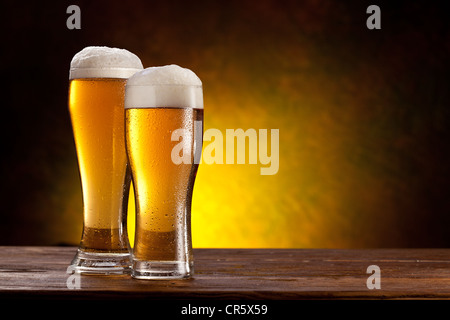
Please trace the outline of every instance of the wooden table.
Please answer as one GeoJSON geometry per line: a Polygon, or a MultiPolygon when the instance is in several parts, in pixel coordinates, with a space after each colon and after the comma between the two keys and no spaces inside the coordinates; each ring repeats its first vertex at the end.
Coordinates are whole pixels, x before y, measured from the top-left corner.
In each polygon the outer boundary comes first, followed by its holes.
{"type": "Polygon", "coordinates": [[[80,277],[80,288],[68,289],[67,280],[72,275],[66,271],[76,251],[76,247],[17,247],[0,247],[0,298],[79,299],[210,299],[350,299],[450,299],[450,249],[394,249],[352,250],[310,249],[194,249],[195,265],[195,275],[193,279],[172,281],[164,280],[153,281],[137,280],[125,275],[97,276],[88,275],[80,277]],[[367,273],[367,268],[374,264],[380,268],[380,289],[368,289],[367,282],[368,278],[377,274],[367,273]]]}

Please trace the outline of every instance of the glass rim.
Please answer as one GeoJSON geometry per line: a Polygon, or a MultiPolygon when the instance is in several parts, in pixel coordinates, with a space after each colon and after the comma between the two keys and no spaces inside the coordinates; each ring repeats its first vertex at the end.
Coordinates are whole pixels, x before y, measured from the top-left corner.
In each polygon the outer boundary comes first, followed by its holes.
{"type": "Polygon", "coordinates": [[[203,87],[202,83],[201,85],[183,84],[131,84],[127,83],[127,87],[192,87],[201,88],[203,87]]]}
{"type": "Polygon", "coordinates": [[[84,67],[71,67],[69,71],[69,80],[78,79],[101,78],[114,78],[127,79],[134,74],[144,69],[140,68],[128,67],[92,67],[88,68],[84,67]]]}

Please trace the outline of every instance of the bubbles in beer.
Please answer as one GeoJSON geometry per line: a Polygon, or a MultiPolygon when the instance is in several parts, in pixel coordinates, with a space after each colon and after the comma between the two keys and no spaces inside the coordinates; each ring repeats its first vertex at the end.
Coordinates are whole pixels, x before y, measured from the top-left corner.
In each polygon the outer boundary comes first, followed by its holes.
{"type": "Polygon", "coordinates": [[[141,60],[136,55],[125,49],[113,48],[102,46],[88,46],[76,54],[75,54],[71,62],[69,79],[88,78],[122,78],[126,79],[138,71],[142,70],[143,66],[141,60]]]}
{"type": "Polygon", "coordinates": [[[199,86],[203,85],[200,79],[194,72],[189,69],[181,67],[177,65],[172,64],[172,65],[161,66],[157,67],[150,67],[143,70],[131,77],[128,82],[129,85],[149,86],[150,85],[176,85],[199,86]]]}
{"type": "Polygon", "coordinates": [[[192,108],[203,109],[203,104],[202,83],[199,77],[192,71],[186,68],[183,68],[177,65],[166,65],[168,66],[154,67],[147,68],[135,74],[128,79],[126,89],[125,108],[192,108]]]}

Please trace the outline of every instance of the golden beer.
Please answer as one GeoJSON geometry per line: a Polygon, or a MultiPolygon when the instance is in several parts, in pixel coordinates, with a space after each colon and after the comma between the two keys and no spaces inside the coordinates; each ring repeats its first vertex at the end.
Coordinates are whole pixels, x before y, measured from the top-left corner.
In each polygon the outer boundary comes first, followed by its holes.
{"type": "MultiPolygon", "coordinates": [[[[190,212],[192,193],[198,166],[194,161],[194,134],[196,121],[203,123],[203,109],[183,108],[128,108],[126,112],[126,137],[129,159],[132,172],[136,198],[139,199],[136,208],[138,214],[136,222],[137,226],[135,238],[134,258],[138,260],[173,261],[182,261],[184,252],[183,248],[190,245],[190,241],[185,241],[184,234],[176,231],[183,228],[184,224],[191,226],[186,212],[190,212]],[[190,149],[190,163],[175,164],[171,159],[172,149],[181,142],[171,140],[172,133],[179,128],[184,128],[183,143],[187,143],[183,150],[190,149]]],[[[190,247],[186,251],[191,252],[190,247]]]]}
{"type": "Polygon", "coordinates": [[[76,79],[71,81],[69,93],[70,98],[69,107],[78,157],[81,180],[83,185],[84,217],[84,228],[81,243],[81,248],[86,251],[123,252],[128,252],[126,230],[122,230],[123,216],[126,212],[124,208],[124,193],[129,186],[129,178],[126,173],[127,165],[124,140],[124,113],[123,102],[126,79],[76,79]]]}
{"type": "MultiPolygon", "coordinates": [[[[125,104],[125,131],[127,155],[131,170],[136,202],[136,220],[135,239],[132,258],[132,276],[141,279],[176,278],[187,278],[193,275],[193,262],[191,232],[191,205],[194,183],[198,167],[197,159],[201,151],[203,127],[203,106],[201,82],[192,71],[175,66],[149,68],[136,74],[127,82],[125,104]],[[194,78],[195,82],[191,84],[165,82],[166,76],[171,81],[183,72],[194,78]],[[159,81],[155,86],[154,81],[159,81]]],[[[187,80],[180,76],[182,80],[187,80]]]]}
{"type": "Polygon", "coordinates": [[[71,77],[69,89],[69,107],[78,159],[83,198],[83,233],[77,254],[71,264],[78,272],[95,273],[121,273],[128,272],[130,265],[130,253],[126,225],[127,203],[131,177],[127,164],[124,133],[124,104],[125,86],[127,77],[137,71],[139,65],[133,68],[119,64],[118,66],[111,65],[111,61],[117,63],[117,57],[130,56],[130,52],[119,49],[100,47],[88,47],[75,56],[71,66],[71,77]],[[74,60],[81,52],[81,67],[79,62],[74,69],[74,60]]]}

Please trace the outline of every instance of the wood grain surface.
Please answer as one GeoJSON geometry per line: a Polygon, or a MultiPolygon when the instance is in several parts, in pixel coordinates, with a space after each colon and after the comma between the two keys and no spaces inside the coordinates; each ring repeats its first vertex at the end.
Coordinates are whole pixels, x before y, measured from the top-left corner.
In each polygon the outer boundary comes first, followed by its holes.
{"type": "Polygon", "coordinates": [[[71,289],[67,288],[67,280],[71,275],[67,269],[76,251],[76,247],[0,247],[0,298],[121,299],[297,299],[450,299],[450,249],[379,249],[347,250],[315,249],[194,249],[195,265],[195,276],[188,280],[136,280],[126,275],[115,275],[107,276],[85,275],[80,276],[80,289],[71,289]],[[378,265],[381,271],[381,289],[368,289],[366,282],[370,274],[366,269],[371,265],[378,265]]]}

